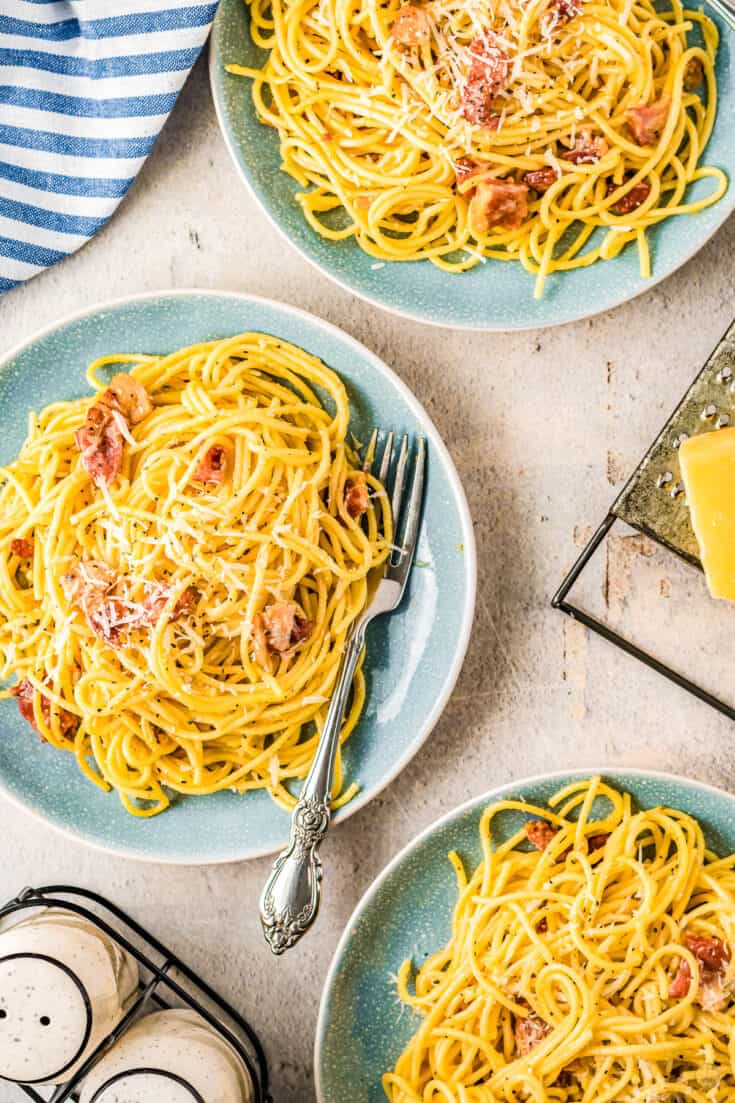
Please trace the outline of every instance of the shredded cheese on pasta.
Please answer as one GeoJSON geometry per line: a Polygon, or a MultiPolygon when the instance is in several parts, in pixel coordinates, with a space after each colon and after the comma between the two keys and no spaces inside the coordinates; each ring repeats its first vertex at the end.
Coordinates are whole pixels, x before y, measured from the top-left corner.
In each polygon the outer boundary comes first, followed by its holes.
{"type": "Polygon", "coordinates": [[[573,783],[551,798],[548,808],[510,799],[487,807],[479,824],[483,861],[468,878],[457,854],[449,855],[457,874],[459,894],[448,943],[413,972],[410,960],[399,970],[398,987],[400,998],[418,1012],[423,1021],[382,1084],[391,1103],[717,1103],[729,1103],[735,1096],[735,1001],[732,953],[735,942],[735,854],[721,859],[707,848],[701,826],[692,816],[668,807],[635,812],[630,798],[595,778],[573,783]],[[530,848],[523,827],[498,844],[495,822],[520,815],[543,821],[544,848],[530,848]]]}
{"type": "Polygon", "coordinates": [[[262,70],[231,64],[228,71],[250,78],[257,115],[279,133],[283,169],[302,186],[296,198],[307,221],[318,234],[335,242],[351,238],[379,262],[427,259],[449,272],[463,272],[487,258],[518,261],[535,276],[535,296],[541,296],[548,275],[617,256],[628,242],[637,241],[643,277],[652,271],[645,232],[675,214],[693,214],[721,198],[729,184],[722,170],[701,163],[717,110],[715,71],[718,29],[703,12],[686,9],[676,0],[659,7],[650,0],[555,0],[414,0],[428,31],[424,42],[404,46],[391,31],[404,8],[398,0],[249,0],[252,40],[269,53],[262,70]],[[457,186],[456,167],[467,157],[495,179],[522,183],[526,174],[553,164],[559,178],[539,192],[529,189],[526,216],[518,227],[484,229],[473,213],[471,192],[457,186]],[[493,128],[471,124],[463,112],[462,96],[472,62],[472,43],[489,38],[508,58],[509,72],[495,96],[493,128]],[[625,112],[666,97],[671,101],[667,121],[651,144],[636,144],[625,112]],[[604,141],[604,154],[595,163],[575,163],[564,156],[586,129],[604,141]],[[702,75],[702,87],[692,90],[687,79],[694,65],[702,75]],[[687,189],[696,181],[706,181],[693,197],[687,189]]]}
{"type": "MultiPolygon", "coordinates": [[[[366,603],[371,572],[386,560],[393,539],[390,511],[384,490],[371,475],[365,479],[371,500],[363,516],[353,516],[344,503],[351,479],[364,479],[347,436],[350,410],[344,383],[324,363],[289,343],[255,332],[162,355],[112,355],[92,363],[87,378],[100,394],[105,386],[96,375],[102,368],[126,372],[147,390],[154,409],[142,422],[125,427],[122,470],[110,485],[97,487],[83,467],[75,436],[95,398],[55,403],[30,418],[29,434],[17,460],[0,470],[0,679],[26,683],[32,704],[32,722],[51,745],[73,753],[86,776],[104,788],[115,788],[127,809],[137,815],[153,815],[168,806],[170,793],[194,794],[265,789],[285,808],[295,803],[288,785],[308,772],[350,629],[366,603]],[[74,564],[83,578],[99,563],[112,572],[120,638],[115,646],[104,618],[96,633],[78,604],[68,598],[63,579],[74,564]],[[309,626],[308,637],[291,651],[272,653],[258,662],[252,632],[261,612],[278,603],[295,603],[309,626]],[[230,457],[228,474],[221,486],[196,480],[197,463],[211,444],[223,445],[230,457]],[[163,593],[154,619],[141,623],[142,603],[163,593]],[[17,552],[23,538],[31,543],[31,560],[25,564],[17,552]],[[191,607],[177,616],[176,601],[188,594],[191,607]]],[[[364,676],[358,672],[341,738],[346,739],[357,724],[365,696],[364,676]]],[[[343,787],[341,762],[336,763],[335,803],[349,800],[357,787],[343,787]]]]}

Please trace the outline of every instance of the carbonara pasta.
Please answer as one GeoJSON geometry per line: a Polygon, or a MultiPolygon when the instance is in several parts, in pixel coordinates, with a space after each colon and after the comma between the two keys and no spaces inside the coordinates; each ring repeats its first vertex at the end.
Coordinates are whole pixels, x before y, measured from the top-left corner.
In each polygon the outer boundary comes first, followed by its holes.
{"type": "MultiPolygon", "coordinates": [[[[170,792],[189,794],[265,789],[286,808],[295,801],[287,784],[307,774],[347,636],[367,600],[370,573],[387,558],[392,538],[390,507],[381,485],[359,467],[355,448],[348,442],[349,404],[344,384],[324,363],[287,342],[256,332],[160,355],[112,355],[91,364],[88,377],[96,396],[52,405],[29,417],[28,436],[17,460],[0,470],[0,678],[15,681],[0,697],[16,696],[22,714],[51,745],[71,752],[92,782],[116,789],[125,806],[136,815],[152,815],[167,807],[170,792]],[[97,376],[103,370],[114,375],[106,387],[97,376]]],[[[358,673],[342,739],[354,729],[364,701],[364,678],[358,673]]],[[[334,796],[348,801],[357,787],[343,789],[339,762],[334,796]]]]}
{"type": "Polygon", "coordinates": [[[461,272],[489,259],[520,261],[535,277],[535,295],[540,297],[548,274],[616,256],[629,241],[637,244],[642,275],[652,272],[646,231],[671,215],[696,212],[718,200],[728,188],[724,172],[701,162],[718,106],[714,66],[718,41],[717,26],[705,15],[670,0],[661,8],[651,0],[341,0],[249,0],[253,41],[269,52],[261,70],[231,64],[228,71],[251,78],[257,115],[279,133],[283,169],[302,186],[296,198],[314,231],[335,242],[351,238],[378,262],[428,260],[448,271],[461,272]]]}
{"type": "Polygon", "coordinates": [[[503,800],[485,809],[479,828],[484,859],[468,880],[458,855],[451,854],[460,890],[448,944],[422,964],[411,985],[411,962],[404,963],[399,976],[400,998],[423,1015],[423,1022],[383,1083],[390,1103],[680,1103],[725,1103],[735,1097],[735,998],[732,956],[735,934],[735,854],[721,859],[707,849],[700,824],[684,812],[662,807],[635,813],[630,798],[595,779],[576,782],[554,795],[546,809],[521,801],[503,800]],[[531,818],[503,844],[492,843],[495,819],[511,811],[531,818]],[[593,818],[593,804],[599,797],[606,806],[601,818],[593,818]]]}

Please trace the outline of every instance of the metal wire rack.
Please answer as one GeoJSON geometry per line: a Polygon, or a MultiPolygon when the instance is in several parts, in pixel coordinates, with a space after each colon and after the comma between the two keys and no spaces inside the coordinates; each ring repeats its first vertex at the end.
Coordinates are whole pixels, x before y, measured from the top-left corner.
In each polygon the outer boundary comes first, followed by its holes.
{"type": "Polygon", "coordinates": [[[686,562],[701,569],[697,543],[691,526],[678,459],[678,449],[683,441],[694,434],[723,428],[731,423],[735,406],[735,321],[723,337],[641,461],[554,595],[552,605],[734,721],[735,707],[700,685],[682,671],[676,670],[570,600],[571,591],[616,524],[621,521],[647,536],[686,562]]]}
{"type": "Polygon", "coordinates": [[[147,1009],[161,1010],[176,1007],[184,1007],[197,1013],[234,1049],[248,1071],[253,1085],[254,1103],[273,1103],[268,1088],[268,1065],[263,1048],[254,1030],[237,1011],[180,959],[119,907],[97,893],[74,886],[54,885],[40,888],[26,888],[15,898],[0,908],[0,924],[13,914],[40,908],[60,908],[80,915],[95,925],[138,962],[141,977],[136,996],[123,1018],[114,1029],[97,1047],[69,1081],[54,1088],[44,1089],[47,1094],[29,1084],[17,1084],[18,1088],[37,1103],[64,1103],[68,1100],[77,1101],[85,1078],[100,1059],[147,1009]]]}

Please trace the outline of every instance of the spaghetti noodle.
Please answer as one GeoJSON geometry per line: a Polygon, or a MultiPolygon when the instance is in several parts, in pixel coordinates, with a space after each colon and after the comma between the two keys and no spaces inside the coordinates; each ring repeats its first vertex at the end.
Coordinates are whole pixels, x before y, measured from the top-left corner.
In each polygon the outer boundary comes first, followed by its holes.
{"type": "Polygon", "coordinates": [[[729,184],[722,170],[701,163],[715,117],[717,28],[707,16],[671,0],[662,9],[651,0],[407,0],[249,0],[253,42],[270,52],[262,70],[230,64],[229,72],[251,78],[257,116],[279,132],[283,169],[302,186],[296,201],[315,232],[335,242],[351,238],[379,262],[427,259],[449,272],[461,272],[489,259],[520,261],[535,277],[535,296],[540,297],[549,273],[586,266],[618,255],[628,242],[637,242],[642,276],[652,272],[646,231],[671,215],[696,212],[720,199],[729,184]]]}
{"type": "MultiPolygon", "coordinates": [[[[18,678],[0,697],[17,696],[22,713],[51,745],[72,752],[88,778],[118,792],[127,810],[151,816],[167,807],[170,791],[187,794],[264,789],[285,808],[295,801],[287,786],[308,772],[348,632],[367,601],[369,573],[386,559],[392,539],[390,510],[384,490],[371,475],[358,469],[356,452],[348,442],[349,404],[344,384],[324,363],[289,343],[262,334],[252,333],[183,349],[167,356],[111,355],[92,363],[88,375],[96,397],[57,403],[30,417],[28,436],[17,460],[0,471],[0,679],[18,678]],[[107,389],[96,376],[103,368],[117,371],[107,389]]],[[[358,673],[342,736],[346,740],[359,718],[364,698],[364,677],[358,673]]],[[[338,762],[334,797],[342,790],[342,769],[338,762]]],[[[357,787],[348,786],[336,803],[349,800],[357,787]]]]}
{"type": "Polygon", "coordinates": [[[410,992],[410,961],[399,972],[399,994],[424,1020],[383,1084],[390,1103],[666,1103],[725,1103],[735,1095],[735,997],[731,957],[735,936],[735,854],[721,859],[707,849],[699,822],[683,812],[661,807],[635,813],[630,798],[595,779],[575,782],[556,794],[545,808],[509,799],[486,808],[479,827],[484,859],[468,880],[457,854],[450,855],[457,872],[460,892],[448,944],[421,965],[410,992]],[[535,818],[500,845],[491,844],[495,818],[509,810],[535,818]],[[600,797],[608,808],[601,819],[593,819],[593,804],[600,797]],[[528,837],[533,849],[519,849],[528,837]]]}

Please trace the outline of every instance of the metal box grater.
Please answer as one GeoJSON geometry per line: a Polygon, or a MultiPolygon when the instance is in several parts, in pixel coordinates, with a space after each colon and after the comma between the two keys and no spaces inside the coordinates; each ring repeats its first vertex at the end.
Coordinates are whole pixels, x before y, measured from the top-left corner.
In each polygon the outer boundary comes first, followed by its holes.
{"type": "Polygon", "coordinates": [[[701,568],[696,539],[692,529],[680,471],[678,449],[683,440],[698,433],[719,429],[735,422],[735,323],[734,321],[612,505],[607,515],[569,572],[552,600],[552,606],[564,612],[735,721],[735,708],[723,701],[624,637],[610,626],[570,602],[568,598],[573,587],[615,524],[621,521],[649,537],[689,563],[701,568]]]}
{"type": "Polygon", "coordinates": [[[644,533],[693,564],[699,566],[698,547],[691,525],[679,468],[678,449],[682,441],[695,434],[728,426],[735,416],[735,322],[720,342],[613,505],[611,511],[621,520],[644,533]]]}

